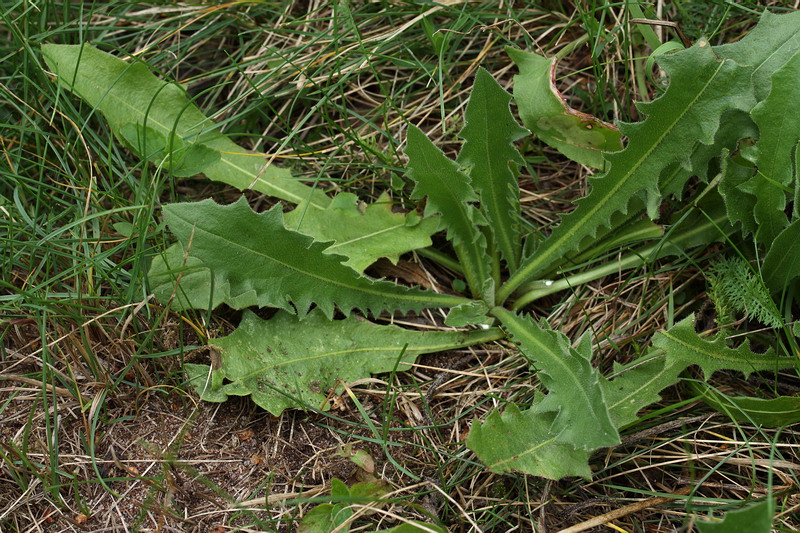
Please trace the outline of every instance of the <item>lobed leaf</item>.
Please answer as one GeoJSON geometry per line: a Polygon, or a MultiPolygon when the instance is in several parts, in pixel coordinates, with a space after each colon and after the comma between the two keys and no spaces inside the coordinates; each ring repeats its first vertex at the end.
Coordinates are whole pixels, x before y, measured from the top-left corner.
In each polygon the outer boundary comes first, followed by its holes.
{"type": "Polygon", "coordinates": [[[679,199],[682,195],[684,186],[690,177],[696,176],[707,182],[717,174],[724,158],[730,153],[736,151],[739,146],[745,148],[750,141],[758,138],[758,129],[748,113],[740,110],[732,110],[723,114],[718,131],[712,144],[695,143],[692,152],[687,161],[681,161],[670,166],[662,174],[659,180],[659,187],[663,196],[673,195],[679,199]],[[712,164],[716,159],[716,164],[712,164]]]}
{"type": "Polygon", "coordinates": [[[775,238],[764,259],[762,270],[763,282],[771,289],[777,291],[783,290],[788,284],[800,275],[800,219],[797,219],[788,226],[775,238]]]}
{"type": "Polygon", "coordinates": [[[626,366],[614,364],[614,373],[617,377],[610,381],[602,378],[602,386],[611,417],[616,427],[620,428],[630,425],[638,420],[638,412],[649,405],[658,402],[662,397],[658,394],[664,389],[677,383],[680,375],[685,369],[687,365],[667,360],[662,354],[654,356],[651,354],[638,359],[626,366]]]}
{"type": "Polygon", "coordinates": [[[454,349],[502,338],[502,333],[496,328],[466,332],[452,331],[413,331],[390,325],[377,325],[353,316],[343,320],[329,320],[318,310],[313,310],[303,320],[282,311],[267,321],[259,318],[253,313],[246,311],[238,328],[228,336],[211,340],[209,344],[219,352],[219,366],[212,371],[207,365],[185,365],[190,381],[205,401],[222,402],[230,396],[251,396],[255,403],[277,416],[286,408],[324,408],[328,392],[337,388],[339,381],[347,383],[379,373],[408,369],[418,355],[454,349]]]}
{"type": "Polygon", "coordinates": [[[380,258],[387,258],[396,264],[401,254],[432,245],[430,236],[439,230],[439,217],[422,218],[414,212],[407,214],[393,212],[391,202],[387,194],[383,194],[377,201],[361,209],[356,196],[350,193],[339,193],[325,210],[309,209],[305,202],[284,215],[285,225],[291,229],[308,235],[321,242],[333,242],[325,250],[325,254],[336,254],[345,256],[349,259],[344,263],[360,273],[380,258]]]}
{"type": "Polygon", "coordinates": [[[623,427],[635,422],[639,411],[660,399],[659,392],[678,382],[683,371],[693,365],[699,365],[707,380],[713,372],[721,369],[738,370],[747,375],[754,371],[775,370],[792,367],[795,362],[790,358],[777,358],[772,349],[764,354],[754,354],[746,343],[735,349],[729,348],[722,337],[708,340],[699,336],[694,330],[694,317],[690,316],[668,330],[657,333],[653,341],[653,349],[646,355],[624,366],[615,365],[613,380],[604,380],[602,385],[612,418],[617,427],[623,427]]]}
{"type": "Polygon", "coordinates": [[[534,53],[527,52],[507,47],[506,52],[519,69],[520,73],[514,77],[514,96],[523,124],[543,141],[574,161],[595,168],[601,168],[605,165],[602,152],[614,152],[622,149],[621,134],[617,128],[590,115],[578,111],[568,106],[555,84],[556,58],[549,59],[534,53]]]}
{"type": "Polygon", "coordinates": [[[465,276],[474,296],[480,298],[485,282],[491,278],[486,238],[479,227],[487,224],[482,214],[471,203],[479,200],[470,182],[470,178],[459,170],[458,166],[448,158],[416,127],[410,125],[406,153],[408,157],[409,176],[416,184],[411,196],[414,200],[427,197],[425,216],[441,214],[443,224],[459,257],[465,276]]]}
{"type": "Polygon", "coordinates": [[[764,354],[754,354],[746,344],[734,349],[726,346],[723,339],[704,340],[693,330],[694,317],[689,317],[666,331],[657,333],[653,342],[654,348],[645,355],[624,366],[614,365],[614,379],[610,380],[596,374],[594,369],[586,370],[582,362],[589,363],[591,350],[587,336],[576,349],[570,348],[564,336],[525,323],[519,316],[495,308],[492,313],[498,316],[528,357],[535,356],[536,365],[541,366],[543,384],[552,388],[549,394],[525,411],[512,404],[502,413],[494,412],[483,423],[473,422],[466,444],[492,471],[501,472],[515,470],[552,479],[570,476],[591,477],[588,461],[592,450],[618,442],[609,434],[617,435],[617,429],[636,422],[640,410],[658,401],[662,390],[679,382],[682,371],[693,365],[699,365],[707,378],[717,369],[741,370],[746,375],[757,370],[777,370],[794,366],[794,358],[777,358],[772,350],[764,354]],[[548,375],[559,358],[565,361],[559,365],[579,374],[588,375],[589,387],[583,385],[587,378],[571,379],[561,376],[556,384],[548,375]],[[588,435],[598,426],[595,416],[599,417],[599,429],[607,435],[603,440],[588,435]],[[594,407],[587,407],[586,402],[594,402],[594,407]],[[582,407],[587,413],[576,412],[582,407]],[[519,335],[527,340],[520,342],[519,335]]]}
{"type": "Polygon", "coordinates": [[[663,350],[671,364],[698,365],[707,380],[715,371],[724,369],[740,371],[747,377],[753,372],[766,370],[775,371],[793,366],[796,362],[790,358],[778,358],[771,348],[763,354],[754,353],[747,342],[734,349],[727,346],[723,336],[705,340],[694,331],[694,316],[685,319],[668,330],[657,333],[653,340],[653,346],[657,349],[663,350]]]}
{"type": "Polygon", "coordinates": [[[295,203],[306,201],[315,208],[325,208],[330,201],[323,192],[307,186],[292,177],[289,171],[268,164],[267,156],[241,148],[219,131],[218,125],[205,116],[187,97],[183,89],[176,84],[164,82],[153,75],[143,63],[137,60],[129,63],[88,45],[63,45],[47,44],[41,48],[46,63],[60,83],[102,113],[117,137],[142,157],[152,156],[152,152],[139,144],[130,142],[130,129],[148,129],[167,139],[180,139],[189,146],[201,145],[218,153],[219,157],[212,163],[198,167],[209,179],[229,184],[241,190],[251,189],[295,203]]]}
{"type": "Polygon", "coordinates": [[[752,67],[752,82],[756,98],[761,101],[769,94],[772,75],[800,50],[800,11],[794,11],[786,14],[778,15],[765,10],[761,16],[756,26],[744,37],[736,42],[715,47],[715,50],[719,57],[733,60],[740,64],[752,67]]]}
{"type": "Polygon", "coordinates": [[[789,223],[785,213],[787,194],[793,191],[788,187],[793,184],[794,174],[792,167],[795,149],[800,139],[800,121],[795,114],[787,111],[800,108],[800,87],[798,83],[800,76],[800,51],[784,65],[775,71],[772,77],[771,90],[767,98],[756,105],[751,112],[751,116],[759,128],[760,137],[756,145],[758,170],[750,180],[740,186],[741,189],[755,196],[754,217],[757,224],[755,235],[758,241],[769,245],[789,223]]]}
{"type": "Polygon", "coordinates": [[[272,306],[304,317],[313,303],[331,318],[336,306],[347,316],[353,308],[376,315],[384,311],[416,311],[429,307],[451,307],[467,302],[464,298],[404,287],[383,281],[374,281],[362,276],[342,263],[345,257],[323,253],[327,246],[299,233],[285,228],[279,205],[264,213],[256,214],[242,198],[234,204],[222,206],[209,199],[198,203],[171,204],[164,207],[165,220],[179,241],[179,246],[154,261],[149,274],[150,285],[160,301],[167,301],[174,295],[174,305],[180,308],[213,308],[223,302],[236,309],[252,306],[272,306]],[[185,272],[191,283],[184,285],[181,270],[184,265],[190,269],[185,272]]]}
{"type": "Polygon", "coordinates": [[[713,142],[723,114],[733,109],[749,110],[755,103],[750,79],[751,69],[726,59],[718,59],[707,41],[703,40],[691,48],[659,59],[661,65],[670,76],[670,86],[663,96],[647,104],[639,104],[639,110],[649,117],[642,123],[621,125],[621,130],[630,140],[624,151],[606,155],[611,167],[605,175],[591,179],[591,192],[579,202],[576,209],[564,217],[552,233],[509,279],[498,293],[498,301],[503,302],[519,285],[546,270],[552,263],[575,249],[585,237],[595,235],[599,227],[607,226],[613,213],[627,211],[629,202],[637,194],[646,192],[648,199],[648,211],[654,219],[659,198],[658,179],[663,170],[672,164],[687,161],[697,140],[707,145],[713,142]]]}
{"type": "Polygon", "coordinates": [[[554,426],[553,421],[556,415],[552,412],[539,412],[535,406],[522,412],[515,404],[509,404],[502,414],[495,410],[483,423],[473,421],[466,444],[491,471],[500,473],[515,470],[542,477],[555,480],[571,476],[577,476],[588,479],[592,476],[588,463],[590,452],[582,448],[576,448],[559,437],[566,428],[554,426]]]}
{"type": "Polygon", "coordinates": [[[591,365],[591,346],[588,336],[574,350],[562,334],[541,327],[528,317],[523,317],[503,309],[496,308],[491,311],[501,322],[505,330],[519,346],[521,352],[539,371],[541,381],[549,393],[528,410],[522,411],[515,405],[509,405],[502,414],[494,412],[483,423],[473,422],[466,444],[492,471],[501,472],[515,470],[552,479],[570,476],[591,477],[588,462],[589,454],[595,449],[619,444],[619,437],[604,398],[600,375],[591,365]]]}
{"type": "Polygon", "coordinates": [[[775,508],[775,502],[773,498],[769,497],[767,499],[740,510],[730,511],[726,513],[723,519],[715,522],[707,521],[697,521],[697,527],[699,533],[769,533],[773,530],[772,526],[775,508]]]}
{"type": "Polygon", "coordinates": [[[537,407],[537,411],[552,411],[556,413],[553,423],[554,427],[563,428],[558,437],[560,442],[565,442],[576,448],[591,450],[619,443],[619,436],[611,420],[601,386],[599,373],[591,364],[591,348],[589,344],[581,351],[571,348],[567,338],[562,334],[539,325],[529,317],[524,317],[501,308],[495,308],[492,312],[501,322],[503,327],[517,345],[521,352],[539,372],[539,379],[549,392],[537,407]]]}
{"type": "Polygon", "coordinates": [[[479,69],[465,113],[466,123],[460,134],[465,141],[458,157],[458,162],[468,168],[472,185],[480,196],[481,210],[488,222],[488,229],[511,272],[518,267],[521,249],[519,189],[517,178],[517,165],[523,165],[524,161],[513,143],[530,132],[519,126],[509,110],[510,95],[483,69],[479,69]]]}

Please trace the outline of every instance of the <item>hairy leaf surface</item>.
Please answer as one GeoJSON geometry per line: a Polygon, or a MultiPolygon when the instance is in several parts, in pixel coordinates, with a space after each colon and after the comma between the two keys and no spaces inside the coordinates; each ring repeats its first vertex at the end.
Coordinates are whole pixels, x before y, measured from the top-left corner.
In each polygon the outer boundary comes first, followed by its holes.
{"type": "Polygon", "coordinates": [[[427,197],[425,212],[426,216],[441,214],[443,223],[458,255],[469,285],[475,297],[480,297],[485,281],[491,278],[486,239],[479,226],[486,226],[486,221],[481,213],[470,203],[478,200],[469,178],[459,170],[458,166],[446,156],[416,127],[410,125],[406,153],[408,157],[409,176],[416,184],[411,196],[414,200],[427,197]]]}
{"type": "Polygon", "coordinates": [[[140,152],[141,145],[130,142],[130,132],[126,138],[122,128],[148,128],[167,139],[176,137],[191,146],[199,144],[220,154],[215,162],[199,169],[210,179],[232,185],[240,190],[251,189],[296,203],[306,200],[315,208],[325,208],[330,200],[320,191],[307,186],[292,178],[288,171],[267,164],[267,156],[243,149],[219,132],[218,126],[209,119],[188,99],[184,90],[176,84],[164,82],[153,75],[143,63],[137,60],[129,63],[88,45],[60,45],[48,44],[41,47],[45,61],[63,86],[75,93],[104,115],[115,134],[140,156],[146,157],[153,154],[140,152]]]}
{"type": "Polygon", "coordinates": [[[438,230],[440,222],[438,217],[421,218],[416,212],[406,214],[393,212],[391,199],[385,193],[375,202],[360,209],[357,197],[350,193],[341,193],[332,199],[330,206],[324,210],[309,209],[305,202],[283,216],[287,227],[308,235],[321,242],[332,241],[324,253],[343,255],[349,259],[344,263],[358,272],[362,272],[379,258],[387,258],[395,264],[401,254],[414,250],[427,247],[432,244],[430,236],[438,230]]]}
{"type": "Polygon", "coordinates": [[[543,141],[574,161],[596,168],[604,167],[603,151],[614,152],[622,149],[621,134],[617,128],[590,115],[578,111],[569,107],[555,85],[555,76],[556,58],[549,59],[534,53],[527,52],[507,47],[506,52],[519,69],[520,74],[514,77],[514,97],[517,104],[522,122],[543,141]]]}
{"type": "Polygon", "coordinates": [[[460,134],[465,141],[458,158],[458,162],[468,167],[472,185],[480,195],[481,211],[485,214],[491,234],[510,271],[514,271],[518,267],[521,247],[519,189],[517,178],[517,166],[525,163],[513,143],[529,133],[518,125],[509,108],[510,96],[484,69],[479,69],[465,114],[466,124],[460,134]]]}
{"type": "Polygon", "coordinates": [[[285,229],[280,205],[260,214],[255,213],[242,198],[234,204],[223,206],[210,200],[164,206],[164,214],[167,224],[177,237],[191,268],[205,267],[211,272],[206,279],[212,284],[204,291],[196,285],[189,288],[199,292],[191,293],[179,284],[176,292],[173,270],[177,271],[183,264],[172,262],[181,256],[180,252],[174,252],[161,261],[154,261],[149,280],[159,296],[175,292],[178,306],[204,308],[224,303],[238,309],[250,306],[272,306],[304,316],[314,303],[329,317],[333,316],[335,306],[348,315],[353,308],[376,315],[386,310],[403,312],[437,306],[450,307],[467,302],[464,298],[402,287],[388,282],[371,280],[361,276],[351,268],[342,264],[345,257],[323,253],[327,245],[313,241],[309,236],[285,229]]]}
{"type": "Polygon", "coordinates": [[[750,110],[755,102],[750,81],[751,70],[732,61],[718,59],[707,41],[701,41],[691,48],[660,59],[660,64],[670,76],[670,86],[663,96],[652,102],[638,105],[641,112],[649,116],[643,123],[621,125],[621,131],[631,140],[623,151],[605,155],[612,167],[605,175],[591,179],[591,190],[588,196],[578,202],[577,209],[563,217],[561,223],[539,247],[536,253],[524,260],[519,270],[512,275],[498,294],[498,301],[502,302],[522,283],[547,269],[549,265],[577,247],[583,238],[594,235],[599,227],[608,225],[613,213],[627,210],[630,199],[638,193],[647,191],[650,216],[654,218],[659,196],[658,181],[661,172],[671,164],[684,161],[690,156],[695,142],[712,143],[719,125],[721,116],[732,109],[750,110]]]}
{"type": "Polygon", "coordinates": [[[453,349],[498,339],[504,334],[497,328],[464,332],[416,331],[389,325],[377,325],[353,316],[343,320],[331,320],[315,309],[304,319],[282,312],[267,320],[260,319],[254,313],[246,312],[239,327],[230,335],[209,341],[219,354],[219,366],[211,373],[207,365],[186,365],[190,380],[204,400],[219,402],[226,400],[229,395],[239,396],[250,395],[257,404],[277,416],[286,408],[323,408],[328,392],[336,388],[339,380],[346,383],[378,373],[407,370],[418,355],[453,349]]]}

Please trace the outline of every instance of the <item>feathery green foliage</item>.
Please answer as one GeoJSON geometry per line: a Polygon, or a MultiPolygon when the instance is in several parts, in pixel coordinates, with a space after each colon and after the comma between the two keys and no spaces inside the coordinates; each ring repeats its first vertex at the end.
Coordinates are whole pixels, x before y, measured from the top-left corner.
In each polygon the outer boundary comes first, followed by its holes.
{"type": "Polygon", "coordinates": [[[713,263],[707,276],[710,286],[709,295],[714,302],[717,312],[720,316],[718,322],[733,321],[733,313],[744,313],[746,317],[755,319],[768,326],[777,328],[782,326],[782,318],[771,296],[759,276],[753,272],[750,264],[738,257],[721,258],[713,263]]]}

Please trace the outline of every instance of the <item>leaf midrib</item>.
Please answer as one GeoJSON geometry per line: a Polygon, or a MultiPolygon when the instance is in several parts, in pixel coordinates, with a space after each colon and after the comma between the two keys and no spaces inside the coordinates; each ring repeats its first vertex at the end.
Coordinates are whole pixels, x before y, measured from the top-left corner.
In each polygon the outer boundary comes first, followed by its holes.
{"type": "MultiPolygon", "coordinates": [[[[376,290],[368,290],[367,288],[349,285],[339,281],[317,275],[311,272],[300,269],[292,265],[248,247],[235,242],[200,226],[173,212],[173,216],[196,231],[200,231],[208,235],[212,236],[252,254],[305,276],[348,290],[356,291],[385,298],[390,297],[405,301],[444,303],[450,304],[465,303],[469,300],[455,296],[447,295],[433,292],[424,294],[426,298],[409,294],[400,294],[388,293],[376,290]]],[[[366,278],[357,277],[353,280],[363,280],[368,283],[373,284],[380,283],[366,278]]],[[[410,292],[414,289],[406,289],[398,285],[398,289],[404,289],[410,292]]]]}
{"type": "MultiPolygon", "coordinates": [[[[330,351],[280,362],[275,364],[262,366],[255,370],[236,377],[236,382],[277,368],[328,358],[371,352],[376,352],[376,357],[383,357],[385,353],[394,355],[400,352],[412,357],[427,353],[433,353],[448,349],[454,349],[482,342],[485,337],[492,338],[491,332],[500,331],[495,328],[481,333],[485,333],[475,339],[468,337],[466,342],[458,343],[450,342],[428,345],[407,346],[403,352],[403,346],[369,347],[350,348],[334,351],[330,351]]],[[[410,365],[413,363],[400,361],[400,364],[410,365]]],[[[217,348],[225,349],[217,344],[217,348]]]]}
{"type": "MultiPolygon", "coordinates": [[[[580,231],[562,232],[563,234],[556,239],[549,239],[542,243],[540,249],[530,262],[511,276],[500,292],[500,302],[509,295],[542,264],[546,264],[555,253],[559,251],[564,243],[575,238],[575,234],[584,237],[580,231]]],[[[670,123],[669,128],[665,128],[654,144],[640,157],[623,178],[614,183],[609,191],[603,198],[612,198],[630,179],[643,164],[653,151],[661,145],[664,139],[693,107],[700,97],[704,95],[709,85],[714,81],[727,60],[723,59],[719,63],[718,67],[702,88],[679,115],[670,123]]],[[[582,228],[586,222],[592,218],[606,205],[607,201],[595,201],[593,207],[579,219],[570,219],[570,226],[574,228],[582,228]]],[[[604,176],[597,179],[608,179],[610,172],[604,176]]]]}
{"type": "MultiPolygon", "coordinates": [[[[508,180],[504,180],[500,170],[500,180],[494,179],[497,175],[493,164],[487,164],[488,170],[491,176],[488,181],[488,187],[480,189],[484,190],[488,189],[490,199],[491,209],[503,219],[496,227],[490,227],[497,237],[500,248],[506,254],[510,254],[510,257],[505,258],[509,266],[512,270],[516,268],[516,256],[512,255],[515,248],[515,242],[510,225],[505,224],[510,217],[507,213],[503,215],[503,202],[501,196],[503,185],[508,183],[508,180]],[[502,189],[500,191],[496,190],[498,186],[502,189]]],[[[488,129],[483,130],[485,142],[482,143],[485,153],[484,161],[488,162],[493,160],[489,146],[489,140],[488,129]]],[[[484,100],[479,102],[482,107],[483,116],[489,117],[488,101],[484,100]]],[[[510,173],[507,162],[506,163],[506,172],[510,173]]]]}
{"type": "MultiPolygon", "coordinates": [[[[498,317],[504,322],[513,326],[512,333],[516,336],[526,339],[539,349],[539,351],[549,353],[551,362],[561,367],[571,379],[575,387],[584,399],[584,403],[592,412],[596,412],[595,406],[586,392],[577,373],[572,370],[570,365],[566,364],[564,359],[553,353],[547,346],[534,336],[530,335],[529,330],[521,321],[517,316],[510,312],[503,310],[496,313],[498,317]]],[[[558,385],[563,387],[563,381],[559,380],[558,385]]]]}

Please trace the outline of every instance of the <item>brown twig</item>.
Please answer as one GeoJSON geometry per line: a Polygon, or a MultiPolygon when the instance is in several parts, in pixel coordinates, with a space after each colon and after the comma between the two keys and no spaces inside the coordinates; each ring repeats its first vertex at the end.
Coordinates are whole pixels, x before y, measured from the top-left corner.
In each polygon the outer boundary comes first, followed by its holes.
{"type": "Polygon", "coordinates": [[[676,491],[671,495],[651,498],[630,504],[565,529],[560,530],[558,533],[576,533],[588,530],[592,528],[606,524],[609,522],[649,508],[657,506],[671,501],[687,494],[691,491],[693,487],[685,487],[676,491]]]}

